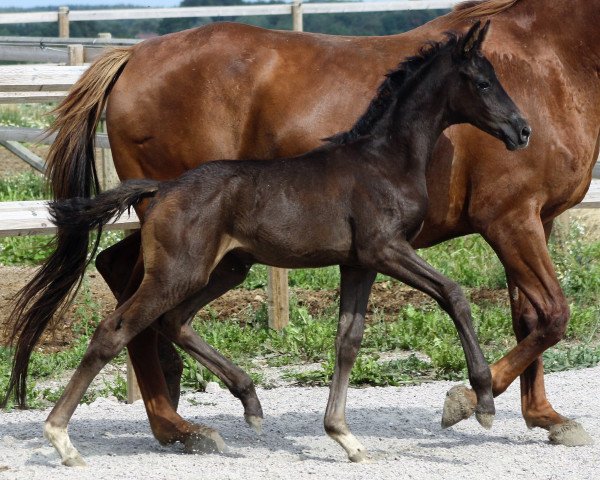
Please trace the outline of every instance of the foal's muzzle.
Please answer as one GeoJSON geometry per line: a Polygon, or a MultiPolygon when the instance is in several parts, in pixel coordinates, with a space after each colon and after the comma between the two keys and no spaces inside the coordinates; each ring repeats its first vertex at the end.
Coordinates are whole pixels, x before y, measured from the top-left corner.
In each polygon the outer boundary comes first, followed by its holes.
{"type": "Polygon", "coordinates": [[[526,148],[528,146],[532,131],[531,127],[525,119],[521,117],[517,117],[513,119],[505,132],[503,139],[507,149],[512,151],[526,148]]]}

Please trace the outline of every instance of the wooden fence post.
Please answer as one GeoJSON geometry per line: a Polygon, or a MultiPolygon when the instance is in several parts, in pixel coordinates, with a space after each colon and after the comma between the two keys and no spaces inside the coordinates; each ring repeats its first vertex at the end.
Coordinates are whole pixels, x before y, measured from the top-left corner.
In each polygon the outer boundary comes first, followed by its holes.
{"type": "MultiPolygon", "coordinates": [[[[274,268],[272,267],[268,269],[268,321],[269,327],[279,331],[289,324],[289,300],[288,273],[287,269],[274,268]]],[[[303,21],[302,4],[301,0],[294,0],[292,7],[292,19],[294,31],[303,31],[303,21]]]]}
{"type": "Polygon", "coordinates": [[[127,372],[126,376],[127,384],[127,403],[131,404],[138,400],[142,398],[141,393],[130,358],[129,354],[127,354],[127,372]]]}
{"type": "MultiPolygon", "coordinates": [[[[100,173],[100,183],[103,191],[114,187],[119,184],[119,179],[115,169],[110,149],[101,148],[100,164],[98,169],[100,173]]],[[[126,376],[127,384],[127,403],[131,404],[141,398],[141,393],[133,367],[128,352],[127,357],[127,372],[126,376]]],[[[106,132],[106,120],[102,118],[99,125],[99,131],[106,132]]],[[[125,230],[125,235],[129,234],[136,230],[125,230]]]]}
{"type": "Polygon", "coordinates": [[[292,7],[292,11],[293,31],[303,31],[303,13],[302,4],[301,0],[294,0],[292,7]]]}
{"type": "Polygon", "coordinates": [[[84,64],[84,49],[83,45],[79,44],[73,45],[68,45],[68,65],[73,66],[80,66],[84,64]]]}
{"type": "Polygon", "coordinates": [[[269,327],[278,331],[286,327],[289,322],[289,300],[288,273],[287,269],[275,268],[272,267],[268,269],[268,321],[269,327]]]}
{"type": "Polygon", "coordinates": [[[59,37],[64,38],[69,38],[69,8],[66,6],[61,6],[58,10],[58,33],[59,37]]]}

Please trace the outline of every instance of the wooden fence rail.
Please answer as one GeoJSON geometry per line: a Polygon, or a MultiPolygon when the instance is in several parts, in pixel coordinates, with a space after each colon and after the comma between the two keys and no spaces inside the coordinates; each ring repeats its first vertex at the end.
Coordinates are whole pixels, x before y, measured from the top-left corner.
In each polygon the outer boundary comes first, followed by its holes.
{"type": "Polygon", "coordinates": [[[10,37],[0,36],[0,61],[34,62],[39,63],[70,63],[69,47],[82,46],[83,52],[83,61],[87,63],[92,61],[108,47],[123,46],[130,46],[140,42],[142,40],[130,39],[114,39],[103,33],[100,38],[71,38],[49,37],[10,37]]]}
{"type": "Polygon", "coordinates": [[[288,4],[194,7],[121,9],[107,10],[71,10],[67,7],[60,7],[56,12],[29,12],[0,14],[0,24],[11,24],[53,22],[58,23],[59,37],[69,37],[69,23],[79,21],[118,20],[175,18],[196,17],[223,17],[246,16],[279,15],[292,15],[294,27],[302,26],[302,18],[304,14],[352,13],[367,12],[398,11],[436,9],[450,9],[464,0],[409,0],[385,2],[355,2],[309,3],[303,4],[298,0],[288,4]]]}

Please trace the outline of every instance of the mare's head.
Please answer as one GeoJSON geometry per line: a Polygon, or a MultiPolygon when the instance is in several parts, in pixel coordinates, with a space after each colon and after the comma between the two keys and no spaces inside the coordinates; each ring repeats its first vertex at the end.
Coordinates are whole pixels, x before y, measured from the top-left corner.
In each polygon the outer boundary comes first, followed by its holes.
{"type": "Polygon", "coordinates": [[[448,102],[452,123],[469,123],[503,141],[509,150],[515,150],[527,147],[531,133],[531,129],[527,121],[523,117],[519,109],[508,95],[499,81],[491,64],[483,54],[481,48],[490,25],[489,21],[482,27],[478,21],[456,44],[452,53],[452,71],[447,78],[448,96],[448,102]]]}

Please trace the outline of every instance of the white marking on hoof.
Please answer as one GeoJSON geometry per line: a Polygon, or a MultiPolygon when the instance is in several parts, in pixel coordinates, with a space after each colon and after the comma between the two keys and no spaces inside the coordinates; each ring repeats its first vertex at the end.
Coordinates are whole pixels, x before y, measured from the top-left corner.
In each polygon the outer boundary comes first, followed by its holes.
{"type": "Polygon", "coordinates": [[[224,453],[227,449],[225,442],[217,431],[209,428],[208,428],[190,434],[184,441],[184,452],[194,454],[203,453],[224,453]]]}
{"type": "Polygon", "coordinates": [[[259,436],[262,432],[263,418],[253,415],[244,415],[246,421],[249,426],[253,428],[259,436]]]}
{"type": "Polygon", "coordinates": [[[489,430],[491,429],[493,424],[494,418],[494,414],[476,412],[476,418],[480,425],[486,429],[489,430]]]}
{"type": "Polygon", "coordinates": [[[87,466],[87,465],[83,458],[79,455],[76,456],[76,457],[65,459],[62,462],[63,465],[70,467],[83,467],[87,466]]]}
{"type": "Polygon", "coordinates": [[[370,461],[367,455],[367,451],[361,450],[352,455],[349,456],[349,460],[354,463],[370,463],[370,461]]]}
{"type": "Polygon", "coordinates": [[[470,417],[475,411],[475,405],[472,404],[467,395],[468,388],[463,385],[458,385],[453,387],[447,392],[444,405],[441,425],[444,429],[454,425],[459,422],[470,417]]]}
{"type": "Polygon", "coordinates": [[[71,442],[66,428],[53,426],[47,421],[44,426],[44,437],[50,441],[60,455],[63,465],[70,466],[86,466],[86,463],[77,450],[71,442]]]}
{"type": "Polygon", "coordinates": [[[585,430],[581,424],[572,420],[570,420],[564,423],[555,425],[549,428],[549,439],[551,443],[569,446],[582,446],[595,444],[592,438],[585,430]]]}
{"type": "Polygon", "coordinates": [[[350,461],[356,463],[368,462],[368,452],[353,434],[349,432],[345,433],[336,433],[330,434],[331,438],[333,439],[343,447],[347,454],[350,461]]]}

